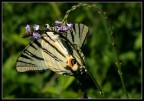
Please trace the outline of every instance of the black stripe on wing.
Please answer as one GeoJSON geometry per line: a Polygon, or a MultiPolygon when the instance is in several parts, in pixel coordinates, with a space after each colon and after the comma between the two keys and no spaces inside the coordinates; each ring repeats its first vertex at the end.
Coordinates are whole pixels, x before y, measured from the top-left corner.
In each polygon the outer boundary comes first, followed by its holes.
{"type": "MultiPolygon", "coordinates": [[[[22,52],[30,56],[29,58],[32,57],[39,60],[44,60],[44,59],[33,54],[33,53],[26,49],[26,50],[23,51],[25,52],[22,52]]],[[[20,57],[27,58],[22,56],[24,56],[24,54],[20,57]]]]}
{"type": "Polygon", "coordinates": [[[71,29],[66,32],[65,33],[67,34],[63,35],[68,41],[69,39],[69,43],[70,42],[74,45],[76,45],[81,48],[83,45],[89,32],[89,30],[87,26],[83,24],[73,24],[73,25],[72,29],[71,29]]]}
{"type": "Polygon", "coordinates": [[[61,56],[65,57],[64,54],[59,51],[56,47],[52,45],[49,41],[42,37],[43,40],[47,43],[59,53],[61,54],[61,56]]]}
{"type": "Polygon", "coordinates": [[[31,60],[34,60],[32,58],[27,56],[28,55],[22,54],[21,53],[21,57],[31,60]]]}
{"type": "Polygon", "coordinates": [[[35,49],[36,50],[38,49],[31,43],[29,45],[35,49]]]}
{"type": "MultiPolygon", "coordinates": [[[[41,48],[44,52],[46,52],[47,54],[50,55],[52,58],[54,58],[55,60],[57,60],[57,61],[62,61],[57,57],[55,55],[48,51],[48,50],[41,46],[41,44],[36,39],[35,42],[39,46],[39,48],[41,48]]],[[[44,40],[44,38],[42,38],[44,40]]],[[[48,41],[47,41],[48,42],[48,41]]],[[[49,44],[49,43],[48,44],[49,44]]]]}
{"type": "Polygon", "coordinates": [[[36,56],[38,55],[33,53],[35,52],[39,50],[38,49],[35,45],[38,45],[39,48],[40,44],[36,41],[34,41],[32,42],[24,49],[22,53],[17,60],[16,66],[18,67],[18,66],[22,67],[27,66],[27,64],[32,67],[35,67],[36,65],[34,63],[35,60],[34,59],[45,61],[44,60],[42,57],[36,56]],[[30,48],[35,50],[30,51],[32,50],[29,50],[29,48],[30,48]],[[39,44],[34,44],[34,42],[38,43],[39,44]],[[31,51],[34,51],[34,52],[33,52],[31,51]],[[20,64],[21,63],[23,64],[20,64]]]}
{"type": "MultiPolygon", "coordinates": [[[[84,38],[82,42],[81,41],[81,46],[82,48],[84,44],[87,37],[89,33],[89,31],[88,27],[86,26],[83,26],[81,30],[80,29],[81,32],[79,33],[85,33],[86,33],[84,37],[82,38],[84,38]],[[85,31],[87,32],[84,32],[84,28],[86,27],[88,30],[85,31]]],[[[83,34],[81,34],[80,38],[82,35],[83,34]]]]}
{"type": "Polygon", "coordinates": [[[74,31],[70,30],[71,40],[72,38],[73,44],[75,42],[74,35],[73,36],[73,32],[74,31]]]}
{"type": "MultiPolygon", "coordinates": [[[[54,40],[46,33],[48,32],[45,32],[46,36],[50,38],[48,39],[51,39],[54,43],[54,40]]],[[[43,39],[45,38],[43,37],[42,37],[43,39]]]]}
{"type": "MultiPolygon", "coordinates": [[[[28,62],[24,62],[25,61],[17,60],[17,62],[21,62],[21,63],[24,63],[26,67],[27,66],[27,67],[30,66],[30,67],[36,67],[36,65],[28,62]]],[[[19,67],[19,65],[17,65],[19,67]]],[[[20,65],[20,66],[22,66],[20,65]]]]}

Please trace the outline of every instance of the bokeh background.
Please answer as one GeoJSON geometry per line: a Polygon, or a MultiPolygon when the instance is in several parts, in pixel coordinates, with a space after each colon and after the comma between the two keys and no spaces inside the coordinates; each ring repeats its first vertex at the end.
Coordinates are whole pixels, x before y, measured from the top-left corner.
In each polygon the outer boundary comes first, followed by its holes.
{"type": "MultiPolygon", "coordinates": [[[[2,25],[2,53],[3,57],[2,72],[2,97],[5,98],[83,98],[80,90],[76,83],[75,79],[72,77],[55,74],[55,73],[50,71],[34,72],[20,73],[16,71],[15,63],[18,57],[22,51],[28,44],[31,40],[20,38],[25,32],[25,28],[26,24],[34,25],[32,24],[38,24],[42,26],[47,23],[53,25],[55,20],[62,21],[63,18],[67,10],[68,10],[74,5],[79,3],[48,3],[16,3],[2,2],[2,15],[3,20],[2,25]]],[[[118,54],[122,63],[122,70],[125,84],[130,98],[141,98],[141,90],[142,92],[141,84],[142,82],[141,77],[142,73],[141,58],[142,41],[141,20],[141,8],[142,3],[129,3],[94,3],[97,7],[106,12],[108,17],[112,21],[113,32],[115,35],[117,44],[118,54]]],[[[116,61],[116,55],[113,50],[111,38],[108,27],[104,18],[100,15],[94,9],[90,8],[83,7],[78,9],[74,11],[69,15],[68,22],[73,23],[82,23],[86,25],[90,28],[90,33],[87,39],[85,46],[83,47],[83,51],[85,55],[86,62],[88,69],[97,81],[105,93],[105,98],[127,98],[123,91],[121,83],[117,70],[115,63],[116,61]]],[[[94,89],[89,89],[87,93],[90,98],[102,98],[94,89]]]]}

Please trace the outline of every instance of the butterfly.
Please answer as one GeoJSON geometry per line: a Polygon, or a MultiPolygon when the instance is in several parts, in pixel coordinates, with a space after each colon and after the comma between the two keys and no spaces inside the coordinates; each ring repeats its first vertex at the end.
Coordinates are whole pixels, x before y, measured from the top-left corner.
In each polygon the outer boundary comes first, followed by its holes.
{"type": "Polygon", "coordinates": [[[57,27],[48,28],[50,27],[47,24],[45,28],[50,30],[51,31],[47,30],[41,35],[41,38],[35,39],[32,41],[30,43],[22,52],[20,56],[18,58],[16,62],[16,68],[18,72],[34,71],[41,70],[50,70],[55,72],[59,74],[61,74],[73,76],[77,79],[81,86],[82,84],[83,88],[85,88],[90,84],[96,88],[101,92],[103,92],[97,83],[88,71],[87,68],[84,55],[81,49],[82,49],[83,46],[87,36],[89,32],[89,28],[86,25],[82,24],[73,24],[72,28],[68,30],[64,31],[58,31],[57,27]]]}

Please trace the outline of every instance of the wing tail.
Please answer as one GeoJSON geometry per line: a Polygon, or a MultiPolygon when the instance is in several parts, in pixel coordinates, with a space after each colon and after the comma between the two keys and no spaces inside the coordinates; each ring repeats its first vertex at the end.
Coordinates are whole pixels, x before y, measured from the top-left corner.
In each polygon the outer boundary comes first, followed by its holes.
{"type": "Polygon", "coordinates": [[[75,77],[77,80],[79,84],[82,88],[84,90],[86,90],[91,87],[96,89],[97,90],[103,95],[103,92],[101,88],[97,82],[91,74],[87,71],[82,74],[78,75],[75,76],[75,77]]]}

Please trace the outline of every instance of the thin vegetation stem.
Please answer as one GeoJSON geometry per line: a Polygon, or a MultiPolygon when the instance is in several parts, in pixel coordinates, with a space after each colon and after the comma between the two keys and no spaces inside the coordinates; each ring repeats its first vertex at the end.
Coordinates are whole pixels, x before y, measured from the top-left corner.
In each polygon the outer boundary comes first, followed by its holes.
{"type": "Polygon", "coordinates": [[[123,89],[124,93],[125,93],[127,98],[129,98],[126,88],[123,77],[123,74],[121,70],[121,64],[118,54],[116,45],[116,41],[112,30],[112,26],[106,15],[106,13],[102,11],[97,7],[96,6],[95,4],[88,4],[80,3],[77,5],[72,6],[72,8],[67,11],[65,16],[64,17],[63,21],[62,19],[63,24],[65,22],[67,22],[67,20],[71,12],[81,7],[86,7],[95,8],[95,9],[99,14],[103,16],[105,20],[108,25],[110,32],[111,39],[112,41],[112,45],[114,49],[116,56],[116,66],[118,71],[118,75],[119,74],[123,89]]]}
{"type": "Polygon", "coordinates": [[[87,4],[80,3],[77,5],[75,5],[70,8],[72,9],[70,9],[66,12],[66,16],[65,14],[63,21],[62,19],[63,24],[65,22],[67,22],[67,20],[71,12],[81,7],[89,7],[90,6],[91,8],[91,5],[87,4]]]}
{"type": "Polygon", "coordinates": [[[102,13],[107,23],[110,30],[110,34],[112,42],[112,46],[113,46],[116,57],[116,62],[115,63],[118,70],[118,74],[119,74],[122,85],[124,93],[125,93],[127,98],[129,98],[126,88],[124,81],[123,74],[121,70],[121,66],[122,68],[121,64],[122,64],[120,61],[117,49],[116,44],[117,46],[116,41],[116,40],[112,30],[112,26],[110,22],[107,18],[104,13],[102,13]]]}
{"type": "Polygon", "coordinates": [[[122,63],[120,61],[117,49],[116,45],[116,41],[115,37],[113,33],[112,26],[109,20],[108,19],[107,15],[106,17],[106,12],[103,12],[94,5],[94,6],[97,10],[99,13],[100,14],[104,17],[105,21],[106,21],[110,31],[110,34],[112,42],[112,46],[113,46],[116,57],[116,66],[118,71],[118,75],[119,74],[123,89],[124,93],[125,93],[127,98],[129,98],[126,88],[123,77],[123,72],[122,74],[121,68],[122,66],[121,65],[122,63]]]}

